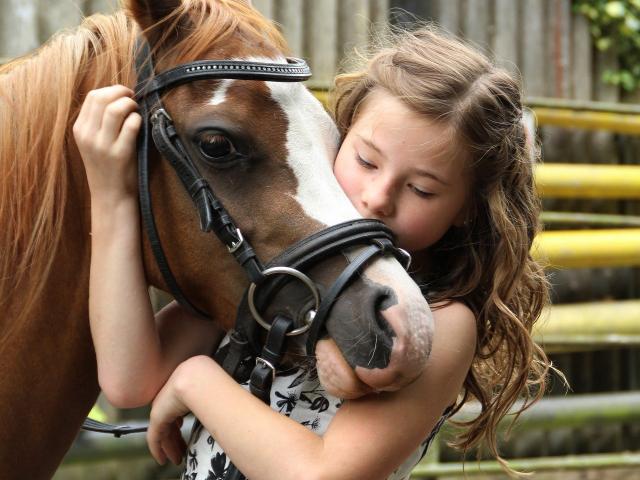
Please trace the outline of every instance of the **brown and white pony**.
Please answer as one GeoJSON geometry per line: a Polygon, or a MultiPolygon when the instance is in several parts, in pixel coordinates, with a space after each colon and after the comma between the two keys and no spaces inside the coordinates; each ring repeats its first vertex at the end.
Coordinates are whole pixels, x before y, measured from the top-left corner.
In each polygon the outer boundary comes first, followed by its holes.
{"type": "MultiPolygon", "coordinates": [[[[154,51],[157,71],[198,59],[261,59],[284,62],[285,43],[273,25],[244,3],[229,0],[124,1],[125,12],[87,18],[77,30],[58,35],[39,50],[0,68],[0,443],[0,478],[50,479],[98,394],[95,359],[88,324],[88,287],[90,256],[90,204],[85,172],[70,130],[88,90],[116,83],[135,86],[133,63],[136,38],[143,30],[154,51]]],[[[296,241],[328,225],[359,217],[331,175],[338,137],[333,123],[314,97],[300,84],[233,80],[215,81],[205,80],[174,88],[164,99],[185,144],[193,149],[197,132],[214,128],[233,137],[237,149],[246,153],[246,161],[232,168],[217,171],[200,158],[199,166],[263,261],[271,258],[296,241]]],[[[432,325],[429,309],[416,286],[395,260],[381,258],[372,263],[338,303],[327,328],[340,349],[327,349],[322,355],[338,355],[331,362],[351,365],[360,380],[376,389],[396,389],[416,377],[430,352],[432,325]],[[374,294],[381,285],[387,293],[384,300],[374,294]],[[385,358],[384,364],[371,365],[370,358],[385,358]],[[377,356],[376,348],[389,350],[377,356]]],[[[152,151],[151,186],[159,232],[177,280],[191,300],[225,328],[230,328],[247,279],[218,240],[200,232],[194,208],[171,168],[152,151]]],[[[145,268],[149,284],[166,289],[148,247],[144,244],[145,268]]]]}

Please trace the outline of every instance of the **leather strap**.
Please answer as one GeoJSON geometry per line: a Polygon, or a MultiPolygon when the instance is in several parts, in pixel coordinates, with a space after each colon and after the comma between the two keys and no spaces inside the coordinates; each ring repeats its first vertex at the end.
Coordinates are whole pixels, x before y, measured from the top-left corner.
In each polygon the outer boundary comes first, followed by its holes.
{"type": "MultiPolygon", "coordinates": [[[[161,244],[160,238],[154,218],[149,183],[148,153],[150,149],[150,121],[151,109],[161,104],[160,98],[156,91],[140,102],[140,113],[143,119],[143,123],[138,138],[137,152],[138,162],[138,177],[141,220],[159,269],[168,288],[175,299],[190,312],[201,317],[208,318],[206,314],[191,303],[181,289],[171,269],[161,244]]],[[[135,91],[141,91],[153,74],[153,64],[149,47],[146,41],[142,40],[138,42],[138,53],[136,57],[136,68],[138,72],[138,84],[135,91]]]]}
{"type": "Polygon", "coordinates": [[[299,82],[311,78],[311,71],[304,60],[288,56],[286,64],[229,60],[204,60],[178,66],[157,75],[144,84],[144,88],[138,91],[138,96],[141,97],[186,83],[198,80],[233,79],[287,82],[299,82]]]}
{"type": "Polygon", "coordinates": [[[274,266],[278,265],[305,268],[309,261],[316,261],[333,255],[349,247],[366,245],[376,238],[387,238],[392,241],[396,238],[390,228],[381,221],[373,219],[354,219],[328,227],[307,237],[292,245],[269,262],[268,266],[274,266]]]}
{"type": "Polygon", "coordinates": [[[256,365],[252,372],[250,382],[250,390],[252,394],[259,398],[268,405],[270,404],[270,394],[272,385],[276,375],[276,371],[282,359],[286,346],[287,334],[293,327],[293,321],[289,318],[281,315],[277,315],[273,322],[260,356],[256,358],[256,365]]]}
{"type": "MultiPolygon", "coordinates": [[[[287,333],[293,328],[293,321],[287,317],[279,315],[275,318],[260,357],[256,358],[256,364],[251,374],[250,381],[250,390],[253,395],[262,400],[265,404],[270,405],[270,396],[272,385],[276,375],[276,371],[281,361],[286,348],[287,333]]],[[[230,463],[227,472],[225,476],[225,480],[245,480],[246,478],[237,468],[233,463],[230,463]]]]}
{"type": "Polygon", "coordinates": [[[249,342],[243,334],[234,330],[230,333],[229,340],[229,347],[225,357],[221,364],[225,372],[238,381],[239,381],[238,374],[238,369],[242,362],[244,360],[251,355],[249,348],[249,342]]]}
{"type": "Polygon", "coordinates": [[[132,427],[124,425],[114,425],[98,421],[87,417],[84,421],[81,427],[84,430],[112,434],[117,438],[127,434],[147,432],[147,427],[132,427]]]}
{"type": "Polygon", "coordinates": [[[360,268],[362,267],[375,256],[379,254],[383,254],[388,248],[393,246],[389,241],[389,244],[381,242],[368,247],[352,262],[347,267],[334,282],[327,293],[323,298],[314,318],[307,337],[306,348],[307,355],[315,355],[315,347],[325,326],[328,315],[338,296],[352,281],[360,268]]]}

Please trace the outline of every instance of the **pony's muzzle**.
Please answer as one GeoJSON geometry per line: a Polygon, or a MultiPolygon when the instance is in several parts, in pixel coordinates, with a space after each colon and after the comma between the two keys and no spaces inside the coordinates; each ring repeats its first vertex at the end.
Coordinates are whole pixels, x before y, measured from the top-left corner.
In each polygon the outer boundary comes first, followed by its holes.
{"type": "MultiPolygon", "coordinates": [[[[374,269],[368,269],[360,281],[350,287],[348,295],[336,304],[333,319],[327,325],[330,335],[344,358],[332,360],[332,364],[337,365],[344,361],[352,368],[359,381],[375,391],[390,391],[399,389],[416,379],[424,369],[431,350],[433,331],[433,322],[431,312],[415,283],[409,279],[404,272],[399,272],[395,282],[372,282],[374,269]],[[408,282],[402,282],[403,276],[408,282]]],[[[332,371],[334,384],[337,380],[335,372],[345,370],[340,368],[332,371]]],[[[320,367],[319,371],[322,380],[323,373],[320,367]]]]}

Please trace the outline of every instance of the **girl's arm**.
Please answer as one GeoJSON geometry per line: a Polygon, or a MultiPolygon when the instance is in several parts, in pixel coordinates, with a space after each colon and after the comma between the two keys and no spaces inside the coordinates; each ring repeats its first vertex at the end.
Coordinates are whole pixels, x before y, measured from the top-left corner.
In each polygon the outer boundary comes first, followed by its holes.
{"type": "Polygon", "coordinates": [[[134,92],[123,86],[117,85],[92,91],[88,94],[73,128],[77,145],[83,159],[91,196],[91,258],[89,308],[91,332],[96,352],[100,385],[109,400],[118,407],[134,407],[149,403],[177,365],[191,355],[208,352],[212,344],[219,335],[212,323],[194,318],[174,305],[167,306],[166,312],[159,314],[157,325],[151,306],[142,261],[135,153],[136,138],[141,122],[136,103],[131,97],[134,92]]]}
{"type": "Polygon", "coordinates": [[[377,394],[344,403],[322,437],[268,407],[237,384],[207,357],[200,356],[188,360],[180,365],[154,400],[148,439],[151,452],[161,464],[169,457],[176,464],[181,460],[181,444],[175,433],[175,420],[191,410],[219,443],[241,471],[251,480],[290,479],[385,479],[409,456],[428,435],[446,407],[455,401],[470,366],[475,350],[475,319],[471,311],[462,304],[455,303],[434,312],[436,335],[432,353],[424,372],[416,381],[398,392],[377,394]]]}

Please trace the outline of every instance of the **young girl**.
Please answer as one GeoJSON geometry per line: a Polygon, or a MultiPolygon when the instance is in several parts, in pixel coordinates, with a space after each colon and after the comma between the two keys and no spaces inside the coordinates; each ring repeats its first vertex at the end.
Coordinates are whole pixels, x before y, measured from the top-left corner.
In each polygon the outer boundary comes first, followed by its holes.
{"type": "MultiPolygon", "coordinates": [[[[549,361],[531,338],[531,329],[548,297],[543,271],[528,253],[538,228],[539,205],[533,182],[534,149],[524,130],[520,86],[511,76],[462,43],[425,29],[398,34],[393,45],[376,52],[361,71],[337,77],[334,115],[343,139],[334,167],[335,176],[353,204],[364,217],[381,219],[395,231],[400,246],[412,252],[417,262],[415,277],[433,308],[436,332],[431,355],[420,378],[400,391],[374,394],[343,402],[322,391],[311,371],[305,371],[304,388],[282,394],[277,413],[236,383],[208,356],[213,338],[221,338],[220,332],[171,303],[153,322],[141,265],[134,160],[135,138],[140,122],[130,90],[120,86],[108,87],[89,96],[73,129],[84,160],[92,197],[92,252],[91,281],[91,327],[96,347],[100,382],[109,400],[120,406],[135,406],[154,397],[148,439],[151,452],[160,463],[181,461],[186,448],[177,428],[183,415],[193,412],[207,431],[197,428],[189,444],[185,478],[222,478],[228,456],[249,479],[303,479],[406,478],[444,419],[471,398],[481,403],[481,414],[468,424],[455,445],[466,451],[484,439],[497,459],[496,426],[519,396],[537,399],[543,390],[549,361]],[[123,332],[109,331],[117,317],[127,318],[125,337],[140,339],[137,351],[118,344],[123,332]],[[311,393],[321,396],[312,422],[302,407],[297,417],[291,410],[311,393]],[[124,283],[130,296],[112,301],[111,286],[124,283]],[[141,378],[138,391],[131,390],[131,378],[141,378]]],[[[297,379],[300,371],[283,373],[297,379]]]]}

